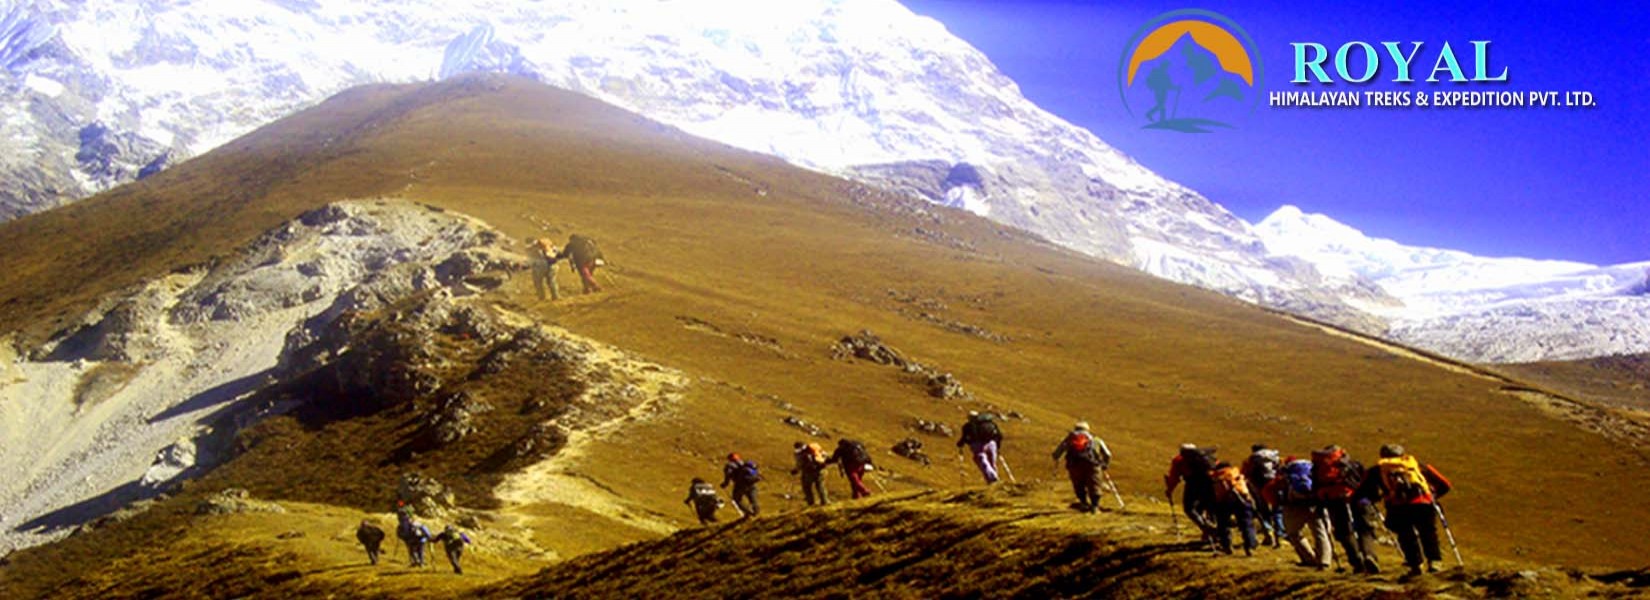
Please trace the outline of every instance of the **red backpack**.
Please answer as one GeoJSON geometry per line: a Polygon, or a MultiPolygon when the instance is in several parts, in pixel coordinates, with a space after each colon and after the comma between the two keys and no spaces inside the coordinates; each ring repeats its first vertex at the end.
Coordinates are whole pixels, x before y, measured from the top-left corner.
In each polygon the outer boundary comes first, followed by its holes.
{"type": "Polygon", "coordinates": [[[1360,465],[1349,457],[1344,449],[1337,446],[1331,446],[1321,450],[1312,451],[1313,473],[1313,486],[1321,499],[1343,501],[1351,498],[1361,483],[1363,474],[1360,465]]]}

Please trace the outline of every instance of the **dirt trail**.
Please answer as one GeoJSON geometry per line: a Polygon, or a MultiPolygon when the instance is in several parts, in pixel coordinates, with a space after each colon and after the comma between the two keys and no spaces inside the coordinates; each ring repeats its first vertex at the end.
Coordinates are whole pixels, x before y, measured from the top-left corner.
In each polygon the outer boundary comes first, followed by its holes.
{"type": "Polygon", "coordinates": [[[619,350],[551,325],[538,323],[526,315],[500,310],[505,321],[516,326],[536,326],[558,338],[572,340],[587,347],[593,359],[581,365],[578,375],[589,387],[568,413],[550,422],[567,433],[565,444],[554,456],[511,475],[496,490],[497,497],[507,506],[498,513],[502,520],[519,529],[541,528],[537,507],[544,504],[557,504],[577,509],[656,534],[669,534],[678,527],[654,512],[615,493],[584,467],[592,446],[610,438],[632,424],[658,418],[680,400],[689,378],[676,371],[632,357],[619,350]]]}

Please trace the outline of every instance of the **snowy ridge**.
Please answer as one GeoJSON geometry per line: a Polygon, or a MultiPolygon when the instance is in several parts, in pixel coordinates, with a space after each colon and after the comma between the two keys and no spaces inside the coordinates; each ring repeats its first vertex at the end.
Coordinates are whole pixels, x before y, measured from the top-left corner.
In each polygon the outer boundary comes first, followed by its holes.
{"type": "Polygon", "coordinates": [[[1259,301],[1286,297],[1296,307],[1342,304],[1338,297],[1317,292],[1314,274],[1275,268],[1249,225],[1208,200],[1153,173],[1095,137],[1032,104],[985,56],[931,20],[889,0],[730,1],[578,0],[541,5],[500,0],[351,2],[188,3],[118,0],[91,0],[71,5],[29,4],[26,21],[57,32],[50,42],[8,72],[32,85],[6,88],[0,107],[19,153],[26,134],[57,140],[37,159],[0,166],[0,172],[27,171],[45,182],[0,188],[0,217],[15,216],[87,195],[139,175],[158,156],[187,158],[354,84],[424,80],[472,71],[508,72],[585,93],[708,138],[815,168],[880,183],[914,180],[899,170],[920,161],[971,166],[977,177],[965,187],[940,181],[906,190],[1041,234],[1058,243],[1174,279],[1259,301]],[[125,141],[87,152],[77,132],[97,123],[125,141]]]}
{"type": "MultiPolygon", "coordinates": [[[[1287,207],[1257,229],[1194,191],[1159,177],[1093,135],[1037,107],[978,50],[892,0],[697,1],[687,0],[570,0],[554,3],[472,0],[197,2],[94,0],[76,3],[13,0],[0,18],[0,172],[0,220],[42,210],[162,169],[356,84],[438,79],[474,71],[511,73],[584,93],[714,140],[903,191],[1038,233],[1056,243],[1163,277],[1374,333],[1389,331],[1419,340],[1415,323],[1531,303],[1596,299],[1635,284],[1632,266],[1604,269],[1570,262],[1475,258],[1460,252],[1402,246],[1287,207]]],[[[1636,345],[1620,341],[1567,342],[1552,355],[1597,355],[1636,345]]],[[[1497,360],[1506,353],[1455,352],[1429,337],[1426,347],[1471,360],[1497,360]]],[[[1631,311],[1610,303],[1588,309],[1608,324],[1623,320],[1631,311]]],[[[1557,336],[1578,326],[1541,318],[1526,328],[1532,341],[1551,323],[1557,336]]]]}
{"type": "Polygon", "coordinates": [[[1407,246],[1388,239],[1372,238],[1325,215],[1305,213],[1295,206],[1281,207],[1255,227],[1273,253],[1305,259],[1330,277],[1364,277],[1401,302],[1390,306],[1367,305],[1363,307],[1390,320],[1389,338],[1458,357],[1489,362],[1514,362],[1573,359],[1599,355],[1650,352],[1650,261],[1605,267],[1576,262],[1519,258],[1485,258],[1454,250],[1407,246]]]}

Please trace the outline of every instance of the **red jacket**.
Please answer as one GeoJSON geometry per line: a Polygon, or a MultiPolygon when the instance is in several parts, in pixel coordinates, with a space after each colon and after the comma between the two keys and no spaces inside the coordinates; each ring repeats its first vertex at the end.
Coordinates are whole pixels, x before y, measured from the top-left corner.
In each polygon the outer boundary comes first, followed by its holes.
{"type": "Polygon", "coordinates": [[[1430,504],[1447,494],[1452,488],[1452,483],[1430,464],[1420,463],[1421,473],[1432,493],[1422,495],[1407,502],[1403,502],[1389,494],[1379,466],[1373,467],[1366,470],[1364,479],[1357,492],[1356,497],[1372,500],[1382,499],[1387,505],[1408,504],[1430,504]]]}

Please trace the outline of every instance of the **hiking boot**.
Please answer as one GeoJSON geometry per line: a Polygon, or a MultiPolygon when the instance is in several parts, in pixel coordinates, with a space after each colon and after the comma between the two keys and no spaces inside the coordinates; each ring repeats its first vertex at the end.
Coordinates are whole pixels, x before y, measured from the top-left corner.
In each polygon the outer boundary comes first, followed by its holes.
{"type": "Polygon", "coordinates": [[[1411,565],[1406,573],[1406,577],[1417,577],[1423,574],[1422,569],[1419,565],[1411,565]]]}
{"type": "Polygon", "coordinates": [[[1438,573],[1440,570],[1436,565],[1432,563],[1428,563],[1427,568],[1427,573],[1438,573]]]}
{"type": "Polygon", "coordinates": [[[1247,557],[1251,557],[1253,556],[1253,552],[1251,548],[1246,547],[1245,550],[1245,556],[1247,557]]]}
{"type": "Polygon", "coordinates": [[[1370,575],[1377,575],[1381,573],[1381,569],[1375,561],[1371,560],[1366,562],[1365,567],[1365,572],[1370,575]]]}

